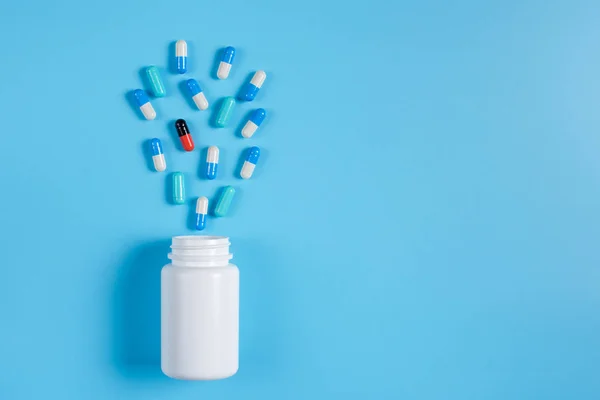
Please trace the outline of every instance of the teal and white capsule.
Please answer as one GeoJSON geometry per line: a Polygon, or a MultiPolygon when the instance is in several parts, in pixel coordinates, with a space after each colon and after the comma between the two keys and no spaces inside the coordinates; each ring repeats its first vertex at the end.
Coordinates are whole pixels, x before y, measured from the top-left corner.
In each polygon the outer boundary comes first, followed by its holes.
{"type": "Polygon", "coordinates": [[[206,166],[206,175],[207,179],[212,180],[216,179],[218,166],[219,158],[219,150],[217,146],[210,146],[207,151],[206,166]]]}
{"type": "Polygon", "coordinates": [[[246,158],[241,170],[240,175],[243,179],[248,179],[252,176],[259,158],[260,156],[260,150],[258,146],[254,146],[249,149],[246,158]]]}
{"type": "Polygon", "coordinates": [[[175,172],[172,176],[172,184],[173,194],[172,192],[173,199],[173,203],[179,205],[185,203],[185,188],[184,177],[183,173],[179,172],[175,172]]]}
{"type": "Polygon", "coordinates": [[[231,186],[225,186],[222,190],[216,206],[214,211],[215,217],[222,217],[226,216],[228,212],[232,202],[235,195],[235,189],[231,186]]]}
{"type": "Polygon", "coordinates": [[[204,230],[206,226],[207,215],[208,211],[208,201],[207,197],[202,196],[197,199],[196,206],[196,230],[204,230]]]}
{"type": "Polygon", "coordinates": [[[266,112],[263,108],[259,108],[254,110],[250,116],[250,117],[244,126],[242,130],[242,135],[244,138],[248,138],[252,137],[258,128],[262,123],[266,116],[266,112]]]}
{"type": "Polygon", "coordinates": [[[166,90],[163,82],[161,77],[159,69],[155,66],[151,66],[146,69],[146,76],[152,92],[155,97],[166,97],[166,90]]]}

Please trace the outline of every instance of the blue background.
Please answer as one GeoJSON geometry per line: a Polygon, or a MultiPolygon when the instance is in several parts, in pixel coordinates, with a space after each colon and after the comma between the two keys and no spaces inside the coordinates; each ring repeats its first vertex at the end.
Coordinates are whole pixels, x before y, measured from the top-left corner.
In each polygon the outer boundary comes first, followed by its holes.
{"type": "Polygon", "coordinates": [[[0,389],[1,399],[529,399],[600,399],[600,111],[600,4],[596,1],[324,1],[282,2],[273,0],[212,2],[147,0],[88,2],[3,1],[0,7],[0,130],[2,134],[1,180],[0,389]],[[239,193],[230,217],[209,221],[208,233],[230,236],[241,279],[240,371],[234,378],[216,382],[179,382],[162,376],[159,365],[159,269],[166,263],[170,236],[191,233],[194,196],[213,197],[220,186],[234,184],[239,193]],[[269,76],[255,103],[238,105],[230,128],[216,130],[207,125],[219,97],[234,94],[255,69],[265,69],[269,76]],[[141,86],[140,69],[152,63],[162,67],[169,97],[153,101],[159,119],[143,122],[125,94],[141,86]],[[186,173],[189,203],[182,207],[167,204],[168,175],[150,170],[147,139],[162,138],[169,170],[186,173]],[[211,103],[210,112],[195,111],[181,92],[180,82],[190,77],[198,79],[211,103]],[[253,144],[264,149],[255,177],[248,182],[236,178],[242,151],[253,144]],[[221,146],[220,178],[212,183],[197,177],[207,145],[221,146]],[[182,77],[167,71],[175,39],[189,40],[190,72],[182,77]],[[238,50],[231,76],[226,82],[213,79],[216,51],[229,44],[238,50]],[[270,115],[251,141],[238,137],[243,116],[260,106],[270,115]],[[184,154],[170,124],[177,118],[187,118],[198,150],[184,154]]]}

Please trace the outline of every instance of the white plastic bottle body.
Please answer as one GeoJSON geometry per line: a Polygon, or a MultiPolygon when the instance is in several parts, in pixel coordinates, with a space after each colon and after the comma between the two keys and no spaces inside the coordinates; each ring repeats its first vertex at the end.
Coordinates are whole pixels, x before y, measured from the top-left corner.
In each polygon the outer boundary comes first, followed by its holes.
{"type": "Polygon", "coordinates": [[[220,265],[200,266],[177,262],[173,256],[173,263],[163,267],[161,274],[161,366],[163,373],[172,378],[188,380],[210,380],[226,378],[235,374],[238,370],[239,304],[239,272],[236,266],[227,262],[220,265]]]}

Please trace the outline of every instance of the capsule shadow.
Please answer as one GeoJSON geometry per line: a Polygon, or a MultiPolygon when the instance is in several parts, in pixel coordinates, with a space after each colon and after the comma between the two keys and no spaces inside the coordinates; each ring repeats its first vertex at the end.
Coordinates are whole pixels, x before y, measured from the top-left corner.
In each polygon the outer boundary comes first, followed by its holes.
{"type": "Polygon", "coordinates": [[[198,198],[194,197],[188,200],[188,205],[189,211],[187,221],[188,228],[191,230],[198,232],[200,232],[195,229],[196,227],[196,205],[197,199],[198,198]]]}
{"type": "Polygon", "coordinates": [[[141,148],[143,156],[146,162],[146,164],[149,170],[153,172],[157,172],[154,167],[154,164],[152,156],[152,150],[151,139],[150,139],[143,141],[141,144],[141,148]]]}
{"type": "Polygon", "coordinates": [[[139,106],[137,104],[134,94],[135,90],[132,90],[125,92],[124,96],[126,101],[134,111],[140,121],[141,120],[146,121],[146,119],[141,111],[139,106]]]}
{"type": "Polygon", "coordinates": [[[223,47],[214,52],[214,58],[211,69],[208,74],[215,80],[220,80],[217,74],[221,59],[224,52],[225,47],[223,47]]]}
{"type": "Polygon", "coordinates": [[[237,100],[245,102],[244,96],[245,90],[245,88],[249,83],[253,77],[256,71],[252,71],[247,75],[245,80],[242,83],[240,87],[236,96],[237,100]]]}
{"type": "Polygon", "coordinates": [[[173,173],[166,173],[165,176],[165,186],[164,184],[165,192],[165,202],[171,205],[175,205],[174,201],[173,200],[173,173]]]}
{"type": "Polygon", "coordinates": [[[172,74],[178,74],[177,70],[176,61],[176,41],[172,41],[169,45],[167,51],[167,60],[165,64],[166,66],[167,64],[167,71],[172,74]]]}
{"type": "Polygon", "coordinates": [[[200,154],[200,160],[198,170],[198,175],[201,180],[208,180],[206,173],[206,167],[207,169],[206,163],[208,148],[209,147],[205,146],[201,149],[200,154]]]}
{"type": "Polygon", "coordinates": [[[216,121],[218,117],[219,112],[224,102],[225,97],[222,97],[216,101],[213,107],[213,111],[211,117],[209,121],[209,125],[214,128],[218,129],[222,129],[221,127],[217,126],[216,121]]]}
{"type": "Polygon", "coordinates": [[[169,136],[171,136],[176,148],[181,151],[185,151],[183,147],[179,138],[175,124],[176,120],[172,120],[168,121],[166,126],[168,133],[169,131],[169,136]]]}
{"type": "Polygon", "coordinates": [[[249,152],[250,148],[249,146],[242,151],[240,155],[237,163],[236,168],[233,172],[233,177],[242,180],[240,173],[242,169],[244,163],[249,152]]]}

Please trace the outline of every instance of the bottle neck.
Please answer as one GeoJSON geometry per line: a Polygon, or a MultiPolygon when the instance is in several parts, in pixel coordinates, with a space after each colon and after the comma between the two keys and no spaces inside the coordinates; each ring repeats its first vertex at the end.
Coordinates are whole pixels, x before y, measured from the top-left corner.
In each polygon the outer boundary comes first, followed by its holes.
{"type": "Polygon", "coordinates": [[[233,255],[229,253],[230,242],[228,237],[214,236],[177,236],[172,238],[171,252],[168,256],[174,267],[220,267],[227,266],[233,255]]]}

